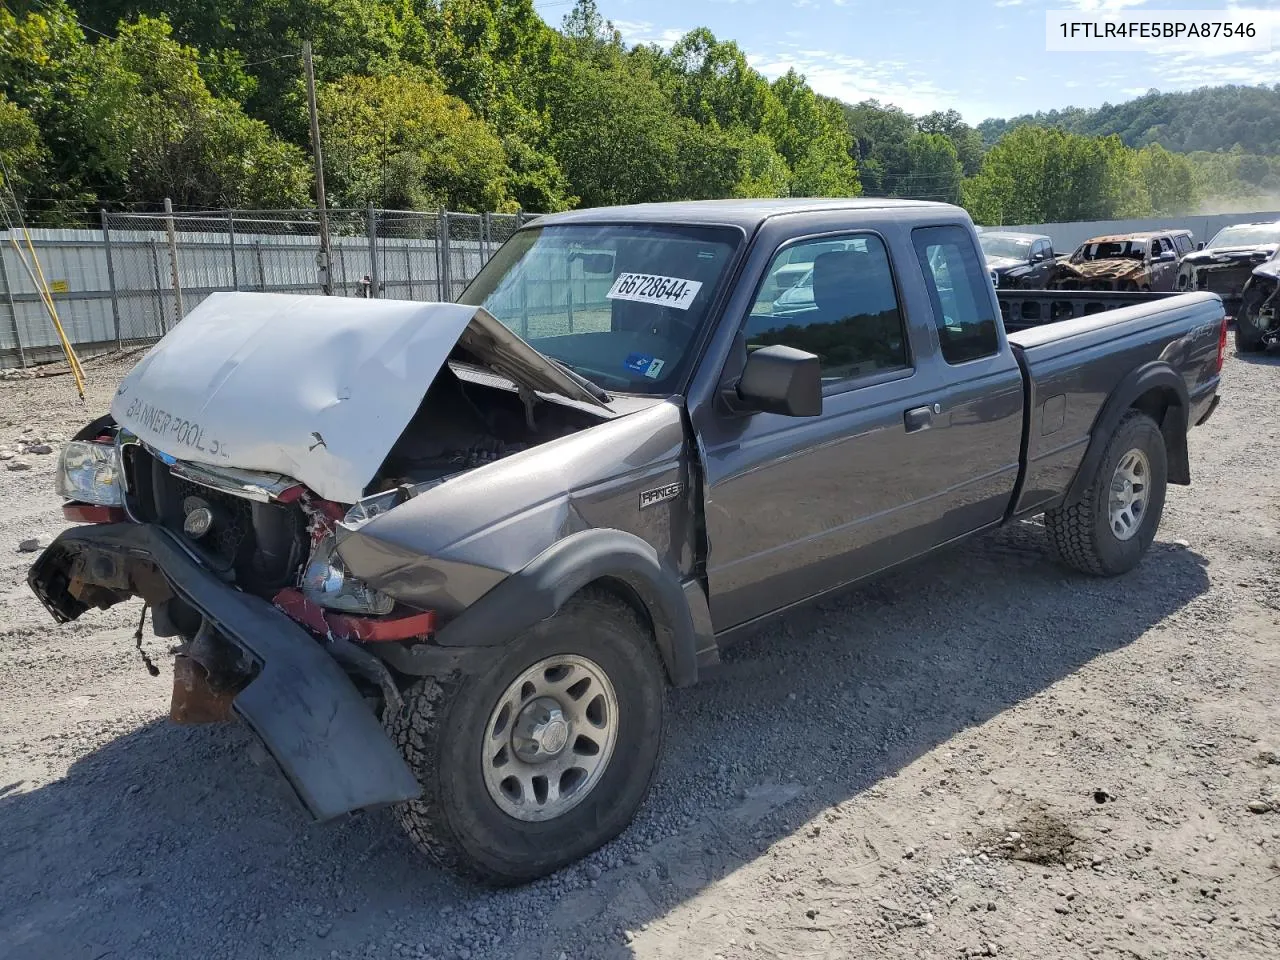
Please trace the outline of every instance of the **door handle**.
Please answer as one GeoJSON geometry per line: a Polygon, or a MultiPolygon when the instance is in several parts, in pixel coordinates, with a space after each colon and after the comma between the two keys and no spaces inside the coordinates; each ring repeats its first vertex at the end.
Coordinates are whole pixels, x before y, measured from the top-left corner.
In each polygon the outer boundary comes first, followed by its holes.
{"type": "Polygon", "coordinates": [[[907,433],[928,429],[932,424],[934,408],[929,406],[921,406],[906,410],[904,414],[905,429],[907,433]]]}

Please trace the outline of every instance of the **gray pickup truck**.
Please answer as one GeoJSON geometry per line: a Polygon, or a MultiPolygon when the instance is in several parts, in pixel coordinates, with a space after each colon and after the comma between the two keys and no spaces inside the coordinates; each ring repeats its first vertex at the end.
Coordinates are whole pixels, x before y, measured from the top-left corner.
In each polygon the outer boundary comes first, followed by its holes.
{"type": "Polygon", "coordinates": [[[949,204],[867,199],[722,201],[596,209],[544,217],[521,229],[495,254],[456,305],[232,292],[210,296],[158,343],[123,380],[107,413],[63,449],[57,486],[74,521],[32,565],[28,583],[59,622],[139,596],[158,636],[176,638],[172,718],[187,723],[239,717],[257,733],[309,812],[322,821],[362,807],[393,804],[404,827],[431,860],[491,883],[524,883],[576,860],[624,830],[647,794],[664,736],[666,685],[690,686],[717,664],[724,645],[757,622],[1007,522],[1043,514],[1049,550],[1084,575],[1119,576],[1139,563],[1157,532],[1168,483],[1189,484],[1188,432],[1215,409],[1227,327],[1219,296],[1023,291],[997,298],[969,216],[949,204]],[[774,270],[812,261],[812,298],[781,305],[774,270]]]}

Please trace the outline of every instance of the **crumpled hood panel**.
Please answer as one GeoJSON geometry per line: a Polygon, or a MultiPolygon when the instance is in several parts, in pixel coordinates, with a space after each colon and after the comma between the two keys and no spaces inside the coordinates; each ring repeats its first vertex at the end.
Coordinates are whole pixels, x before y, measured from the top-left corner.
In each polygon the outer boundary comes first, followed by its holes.
{"type": "Polygon", "coordinates": [[[986,264],[989,269],[1004,270],[1025,265],[1024,261],[1018,260],[1013,258],[997,256],[989,256],[985,258],[986,264]]]}
{"type": "Polygon", "coordinates": [[[1277,248],[1273,245],[1259,245],[1251,247],[1208,249],[1188,254],[1183,259],[1182,264],[1197,267],[1220,265],[1234,265],[1249,261],[1264,262],[1275,253],[1277,248]]]}
{"type": "Polygon", "coordinates": [[[110,408],[116,422],[165,454],[198,463],[280,473],[304,483],[322,497],[345,503],[357,500],[408,423],[438,371],[478,309],[454,304],[254,293],[213,293],[162,338],[121,382],[110,408]]]}
{"type": "Polygon", "coordinates": [[[1147,268],[1144,262],[1127,258],[1115,258],[1074,263],[1063,260],[1057,263],[1062,275],[1083,277],[1093,279],[1107,278],[1122,279],[1134,278],[1147,274],[1147,268]]]}

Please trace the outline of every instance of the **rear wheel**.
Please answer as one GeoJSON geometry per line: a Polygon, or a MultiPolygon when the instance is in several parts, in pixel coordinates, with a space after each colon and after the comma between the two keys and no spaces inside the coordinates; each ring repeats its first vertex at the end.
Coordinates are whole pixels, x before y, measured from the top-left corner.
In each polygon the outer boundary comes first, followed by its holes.
{"type": "Polygon", "coordinates": [[[1266,346],[1265,341],[1252,330],[1252,328],[1243,323],[1237,317],[1234,333],[1235,345],[1238,353],[1255,353],[1263,351],[1266,346]]]}
{"type": "Polygon", "coordinates": [[[1167,488],[1167,454],[1161,429],[1148,415],[1136,410],[1129,412],[1117,426],[1082,498],[1076,504],[1045,512],[1045,525],[1051,549],[1061,561],[1081,572],[1099,576],[1114,576],[1135,568],[1153,542],[1161,517],[1167,488]]]}
{"type": "Polygon", "coordinates": [[[387,718],[387,726],[423,787],[423,797],[397,807],[398,820],[414,842],[432,861],[471,878],[501,886],[532,881],[583,857],[624,830],[647,794],[661,748],[665,708],[665,677],[649,630],[630,607],[605,593],[587,591],[570,600],[556,616],[527,630],[495,654],[493,666],[480,675],[452,681],[425,678],[407,691],[403,709],[387,718]]]}

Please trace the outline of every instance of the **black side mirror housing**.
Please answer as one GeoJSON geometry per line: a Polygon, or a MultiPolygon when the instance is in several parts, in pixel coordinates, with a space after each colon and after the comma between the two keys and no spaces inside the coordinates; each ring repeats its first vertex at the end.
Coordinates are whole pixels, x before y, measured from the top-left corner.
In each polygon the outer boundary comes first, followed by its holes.
{"type": "Polygon", "coordinates": [[[1196,250],[1199,251],[1204,249],[1206,245],[1205,241],[1201,241],[1196,244],[1196,250]]]}
{"type": "Polygon", "coordinates": [[[816,355],[783,345],[771,345],[750,352],[735,388],[730,389],[725,398],[732,409],[740,413],[763,412],[793,417],[813,417],[822,414],[822,385],[820,361],[816,355]]]}

